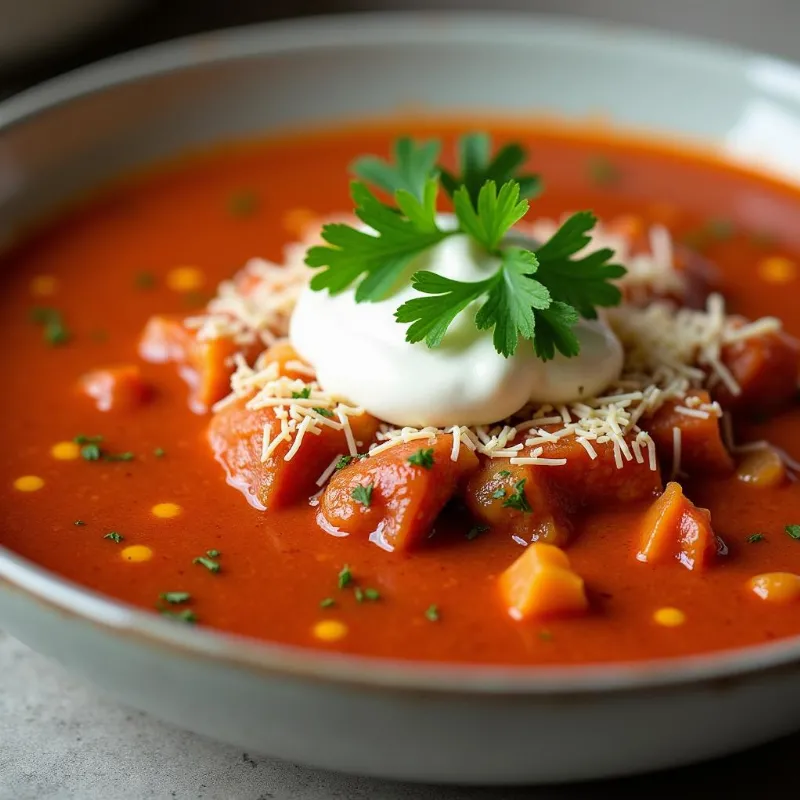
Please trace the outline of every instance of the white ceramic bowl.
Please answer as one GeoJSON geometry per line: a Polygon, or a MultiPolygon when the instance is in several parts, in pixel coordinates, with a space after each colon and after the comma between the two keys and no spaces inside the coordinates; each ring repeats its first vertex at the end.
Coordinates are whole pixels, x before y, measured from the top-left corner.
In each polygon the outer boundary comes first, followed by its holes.
{"type": "MultiPolygon", "coordinates": [[[[0,548],[0,622],[9,632],[129,703],[177,724],[245,748],[324,767],[394,778],[469,783],[566,781],[621,774],[686,763],[752,745],[800,727],[800,638],[719,655],[644,664],[558,669],[512,669],[418,665],[335,656],[237,639],[201,629],[187,629],[71,585],[0,548]]],[[[443,113],[467,109],[501,113],[546,112],[573,118],[603,109],[618,124],[707,142],[740,158],[767,157],[773,170],[796,172],[800,121],[800,70],[759,56],[630,31],[534,17],[434,15],[319,19],[220,33],[157,47],[73,73],[0,105],[0,241],[25,219],[118,172],[177,151],[221,139],[412,107],[443,113]]]]}

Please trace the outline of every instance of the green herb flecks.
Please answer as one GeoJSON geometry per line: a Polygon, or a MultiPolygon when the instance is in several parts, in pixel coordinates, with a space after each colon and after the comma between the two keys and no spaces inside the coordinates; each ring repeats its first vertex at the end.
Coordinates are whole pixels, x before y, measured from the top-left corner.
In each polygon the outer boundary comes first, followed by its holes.
{"type": "Polygon", "coordinates": [[[791,538],[796,540],[800,540],[800,524],[791,524],[784,527],[787,535],[791,538]]]}
{"type": "Polygon", "coordinates": [[[469,542],[477,538],[484,533],[490,530],[490,527],[485,525],[475,525],[466,533],[465,537],[469,542]]]}
{"type": "Polygon", "coordinates": [[[374,486],[375,485],[371,483],[366,485],[358,485],[352,489],[351,494],[352,498],[357,502],[366,507],[370,507],[372,501],[372,497],[374,486]]]}
{"type": "Polygon", "coordinates": [[[353,582],[353,575],[349,565],[345,564],[339,572],[337,578],[338,578],[337,583],[339,589],[344,589],[350,586],[353,582]]]}
{"type": "Polygon", "coordinates": [[[160,447],[158,447],[153,450],[153,454],[155,458],[163,458],[166,454],[165,450],[160,447]]]}
{"type": "Polygon", "coordinates": [[[210,572],[214,574],[220,573],[221,565],[218,561],[211,557],[204,556],[200,556],[193,559],[193,564],[202,566],[210,572]]]}
{"type": "Polygon", "coordinates": [[[436,604],[431,604],[424,613],[426,619],[431,622],[436,622],[440,620],[440,612],[436,604]]]}
{"type": "Polygon", "coordinates": [[[39,325],[42,329],[43,340],[50,346],[55,347],[63,345],[69,342],[73,336],[64,323],[61,312],[56,309],[48,307],[37,307],[31,310],[30,318],[33,323],[39,325]]]}
{"type": "Polygon", "coordinates": [[[495,489],[491,496],[494,499],[501,499],[506,497],[507,493],[506,489],[500,487],[495,489]]]}
{"type": "Polygon", "coordinates": [[[311,391],[310,387],[305,387],[299,391],[292,391],[292,399],[309,399],[311,391]]]}
{"type": "Polygon", "coordinates": [[[331,418],[335,415],[331,409],[323,407],[313,407],[311,410],[322,416],[327,418],[331,418]]]}
{"type": "Polygon", "coordinates": [[[159,599],[164,602],[173,605],[178,605],[186,603],[191,600],[191,595],[187,592],[165,592],[159,595],[159,599]]]}
{"type": "Polygon", "coordinates": [[[74,527],[75,526],[79,526],[78,527],[84,526],[88,523],[82,520],[78,519],[73,522],[74,527]]]}
{"type": "Polygon", "coordinates": [[[511,508],[526,513],[530,513],[532,509],[525,494],[525,489],[526,479],[522,479],[514,484],[514,491],[509,497],[505,499],[502,505],[506,508],[511,508]]]}
{"type": "Polygon", "coordinates": [[[198,618],[195,612],[190,609],[175,610],[167,608],[160,608],[159,610],[162,616],[180,622],[192,625],[198,623],[198,618]]]}
{"type": "Polygon", "coordinates": [[[330,597],[327,597],[320,601],[319,606],[324,609],[330,608],[335,606],[336,602],[334,598],[330,597]]]}
{"type": "Polygon", "coordinates": [[[432,469],[434,462],[434,452],[433,448],[421,448],[408,457],[408,462],[413,465],[421,467],[425,469],[432,469]]]}
{"type": "Polygon", "coordinates": [[[104,539],[110,540],[118,544],[124,541],[124,536],[119,533],[115,531],[113,531],[104,535],[104,539]]]}
{"type": "Polygon", "coordinates": [[[258,195],[253,190],[243,189],[235,192],[228,198],[228,210],[231,216],[238,218],[246,218],[255,214],[259,210],[260,202],[258,195]]]}
{"type": "Polygon", "coordinates": [[[745,541],[750,544],[759,542],[765,540],[766,536],[762,533],[753,533],[745,538],[745,541]]]}

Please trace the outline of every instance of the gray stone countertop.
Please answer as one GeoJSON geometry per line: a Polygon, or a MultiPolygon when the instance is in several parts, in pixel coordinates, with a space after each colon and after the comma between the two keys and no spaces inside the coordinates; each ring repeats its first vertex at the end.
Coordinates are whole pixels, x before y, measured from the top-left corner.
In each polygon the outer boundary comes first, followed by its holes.
{"type": "Polygon", "coordinates": [[[717,797],[728,799],[743,797],[778,797],[797,782],[796,762],[800,744],[800,734],[748,752],[700,766],[631,779],[567,787],[497,788],[436,787],[386,782],[314,770],[249,753],[170,727],[144,714],[125,708],[0,631],[0,800],[580,800],[596,800],[600,798],[717,797]]]}

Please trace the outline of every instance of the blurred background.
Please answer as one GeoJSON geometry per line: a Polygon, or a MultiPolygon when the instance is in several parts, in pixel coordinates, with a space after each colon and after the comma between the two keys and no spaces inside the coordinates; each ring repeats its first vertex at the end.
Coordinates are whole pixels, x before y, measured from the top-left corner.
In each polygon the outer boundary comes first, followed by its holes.
{"type": "Polygon", "coordinates": [[[0,97],[87,62],[150,43],[205,30],[294,16],[370,10],[484,8],[579,15],[615,22],[625,22],[730,42],[800,61],[800,0],[602,0],[384,0],[179,0],[0,0],[0,97]]]}

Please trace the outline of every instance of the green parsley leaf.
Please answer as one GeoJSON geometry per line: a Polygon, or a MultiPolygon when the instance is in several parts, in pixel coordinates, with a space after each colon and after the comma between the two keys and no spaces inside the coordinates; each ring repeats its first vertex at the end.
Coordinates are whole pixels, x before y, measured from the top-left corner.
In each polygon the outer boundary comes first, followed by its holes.
{"type": "Polygon", "coordinates": [[[221,566],[219,562],[209,557],[201,556],[193,559],[193,564],[203,566],[212,573],[216,574],[220,572],[221,566]]]}
{"type": "Polygon", "coordinates": [[[536,337],[534,341],[534,348],[538,357],[544,361],[554,358],[556,349],[567,357],[575,357],[580,351],[580,344],[573,330],[579,319],[579,314],[572,306],[558,301],[553,301],[548,309],[534,311],[536,337]]]}
{"type": "Polygon", "coordinates": [[[344,589],[351,585],[353,580],[352,572],[349,565],[345,564],[339,572],[338,575],[338,589],[344,589]]]}
{"type": "Polygon", "coordinates": [[[593,319],[597,317],[596,306],[606,307],[617,305],[621,300],[621,291],[610,280],[621,277],[627,272],[623,266],[609,262],[614,255],[613,249],[603,248],[577,259],[572,258],[592,240],[589,233],[596,224],[595,215],[588,211],[581,211],[569,217],[549,240],[535,250],[538,263],[537,278],[550,292],[555,299],[572,306],[585,318],[593,319]]]}
{"type": "Polygon", "coordinates": [[[31,310],[30,315],[31,321],[43,327],[43,338],[46,343],[52,346],[59,346],[68,342],[72,337],[71,333],[64,324],[61,313],[56,309],[48,307],[36,307],[31,310]]]}
{"type": "Polygon", "coordinates": [[[362,603],[364,599],[364,591],[358,586],[354,588],[354,597],[357,603],[362,603]]]}
{"type": "MultiPolygon", "coordinates": [[[[393,287],[406,267],[415,257],[444,239],[449,233],[440,231],[433,220],[431,229],[423,229],[415,222],[400,215],[380,202],[363,183],[352,182],[351,195],[356,206],[355,212],[359,219],[375,231],[376,235],[339,223],[324,225],[321,236],[327,244],[310,248],[306,255],[306,264],[313,268],[325,268],[312,278],[310,285],[313,290],[327,289],[333,295],[340,293],[358,280],[355,296],[356,302],[376,301],[384,298],[393,287]]],[[[431,184],[435,205],[436,182],[432,179],[431,184]]]]}
{"type": "Polygon", "coordinates": [[[335,606],[336,601],[332,597],[328,597],[319,602],[319,606],[322,608],[330,608],[335,606]]]}
{"type": "Polygon", "coordinates": [[[304,387],[301,391],[297,392],[292,391],[292,399],[309,399],[311,391],[310,387],[304,387]]]}
{"type": "Polygon", "coordinates": [[[159,595],[159,599],[169,604],[174,604],[176,605],[185,603],[191,601],[191,595],[186,592],[166,592],[159,595]]]}
{"type": "Polygon", "coordinates": [[[112,531],[103,536],[104,539],[108,539],[118,544],[124,540],[124,536],[119,533],[115,531],[112,531]]]}
{"type": "Polygon", "coordinates": [[[745,541],[748,543],[756,543],[766,539],[765,535],[762,533],[754,533],[746,537],[745,541]]]}
{"type": "Polygon", "coordinates": [[[800,525],[796,524],[791,524],[784,527],[787,535],[791,538],[796,540],[800,540],[800,525]]]}
{"type": "Polygon", "coordinates": [[[491,495],[493,499],[500,499],[505,498],[507,493],[504,488],[498,488],[491,495]]]}
{"type": "Polygon", "coordinates": [[[351,166],[351,171],[363,181],[373,184],[394,196],[398,190],[402,190],[421,200],[428,180],[436,174],[436,163],[440,150],[440,142],[433,140],[416,144],[410,137],[400,137],[394,144],[394,163],[374,156],[367,156],[357,159],[351,166]]]}
{"type": "Polygon", "coordinates": [[[366,600],[373,602],[377,601],[382,597],[378,589],[372,588],[364,588],[363,594],[366,600]]]}
{"type": "Polygon", "coordinates": [[[85,460],[90,461],[96,461],[100,459],[101,455],[101,449],[97,444],[91,443],[93,444],[86,444],[80,448],[81,457],[85,460]]]}
{"type": "Polygon", "coordinates": [[[475,525],[467,532],[466,537],[467,541],[472,541],[482,534],[489,531],[491,527],[484,525],[475,525]]]}
{"type": "Polygon", "coordinates": [[[455,212],[462,229],[489,251],[494,252],[509,230],[527,214],[529,206],[526,200],[520,200],[520,188],[518,182],[512,181],[503,184],[498,194],[497,186],[494,181],[487,181],[480,190],[476,204],[474,206],[467,188],[463,186],[456,191],[453,197],[455,212]]]}
{"type": "Polygon", "coordinates": [[[331,409],[322,407],[313,407],[312,410],[322,416],[327,418],[331,418],[334,416],[334,412],[331,409]]]}
{"type": "Polygon", "coordinates": [[[510,477],[512,473],[508,470],[503,469],[505,470],[500,470],[497,474],[498,477],[510,477]]]}
{"type": "Polygon", "coordinates": [[[158,447],[154,449],[153,454],[156,458],[163,458],[166,454],[165,450],[160,447],[158,447]]]}
{"type": "Polygon", "coordinates": [[[525,489],[526,480],[524,478],[515,483],[514,492],[501,504],[505,508],[511,508],[526,513],[530,513],[532,509],[525,494],[525,489]]]}
{"type": "Polygon", "coordinates": [[[197,615],[190,609],[184,609],[177,611],[166,608],[159,609],[162,616],[188,624],[195,624],[198,620],[197,615]]]}
{"type": "Polygon", "coordinates": [[[217,558],[221,555],[220,551],[215,549],[211,549],[206,551],[206,555],[210,558],[217,558]]]}
{"type": "Polygon", "coordinates": [[[358,485],[354,487],[351,493],[352,499],[368,508],[371,504],[372,494],[375,485],[371,483],[366,485],[358,485]]]}
{"type": "Polygon", "coordinates": [[[424,614],[427,620],[431,622],[436,622],[440,620],[440,613],[437,605],[432,603],[426,610],[424,614]]]}
{"type": "Polygon", "coordinates": [[[79,519],[74,521],[74,526],[85,526],[87,523],[84,521],[79,519]]]}
{"type": "Polygon", "coordinates": [[[493,181],[497,184],[503,184],[514,179],[519,184],[521,196],[530,198],[536,196],[541,190],[541,181],[538,175],[526,174],[518,174],[518,170],[527,160],[527,152],[519,144],[508,144],[501,148],[491,157],[491,137],[485,133],[471,133],[460,138],[458,147],[460,174],[456,175],[440,167],[442,185],[447,193],[452,197],[460,187],[464,187],[473,203],[477,203],[480,191],[487,181],[493,181]]]}
{"type": "Polygon", "coordinates": [[[335,465],[335,471],[339,471],[343,469],[349,465],[353,460],[353,456],[349,455],[341,455],[335,465]]]}
{"type": "Polygon", "coordinates": [[[410,464],[421,467],[425,469],[431,469],[434,463],[434,452],[433,448],[421,448],[411,455],[407,459],[410,464]]]}

